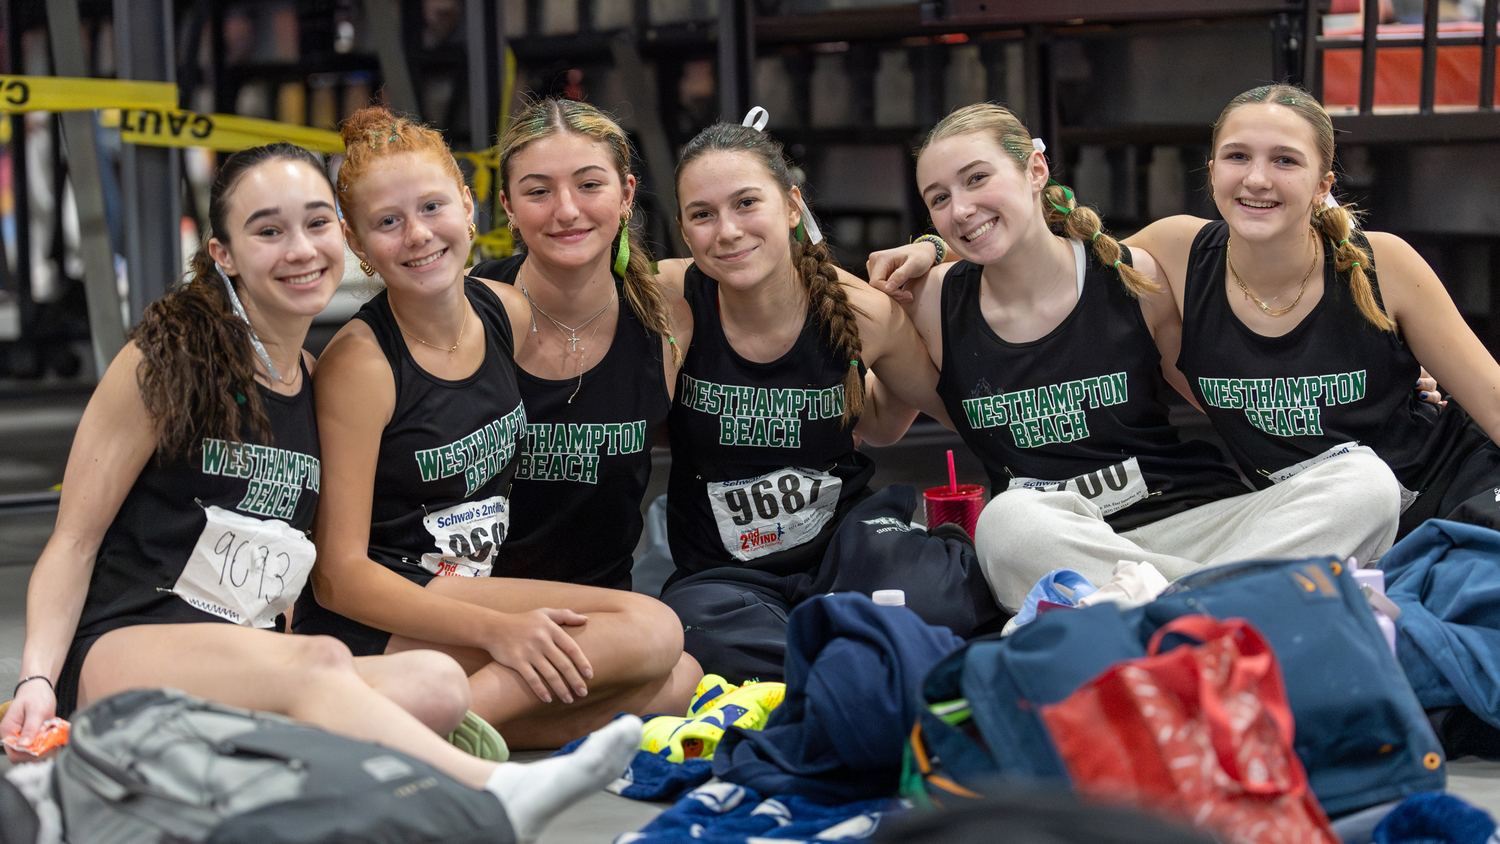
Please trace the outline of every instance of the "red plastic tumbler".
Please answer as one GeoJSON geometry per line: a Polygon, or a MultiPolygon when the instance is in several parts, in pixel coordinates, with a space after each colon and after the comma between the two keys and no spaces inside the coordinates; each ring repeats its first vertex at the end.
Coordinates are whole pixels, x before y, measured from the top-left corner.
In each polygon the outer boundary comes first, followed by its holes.
{"type": "Polygon", "coordinates": [[[947,463],[949,482],[948,486],[930,488],[924,491],[926,524],[929,529],[941,523],[955,523],[963,527],[970,537],[974,536],[978,517],[983,508],[984,486],[957,483],[953,451],[947,450],[947,463]]]}
{"type": "Polygon", "coordinates": [[[973,538],[978,518],[984,506],[984,486],[971,484],[959,484],[955,487],[948,485],[930,488],[924,491],[926,523],[929,529],[938,524],[952,522],[962,527],[973,538]]]}

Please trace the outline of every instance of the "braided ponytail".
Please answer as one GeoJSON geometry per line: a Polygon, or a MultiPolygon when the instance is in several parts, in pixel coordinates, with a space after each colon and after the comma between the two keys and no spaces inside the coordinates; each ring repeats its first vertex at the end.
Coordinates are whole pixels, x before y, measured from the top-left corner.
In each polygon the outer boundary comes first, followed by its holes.
{"type": "MultiPolygon", "coordinates": [[[[1366,319],[1381,330],[1395,332],[1396,325],[1378,304],[1367,272],[1374,270],[1372,254],[1353,242],[1352,237],[1358,222],[1357,215],[1351,208],[1340,207],[1319,207],[1312,215],[1311,225],[1333,248],[1337,271],[1348,274],[1351,296],[1366,319]]],[[[1211,149],[1217,151],[1220,133],[1229,116],[1239,108],[1254,104],[1274,105],[1289,109],[1307,122],[1312,129],[1321,172],[1331,174],[1335,150],[1334,130],[1329,115],[1319,102],[1306,91],[1294,85],[1278,84],[1254,88],[1235,97],[1226,105],[1214,125],[1211,149]]]]}
{"type": "Polygon", "coordinates": [[[1143,294],[1160,292],[1161,287],[1130,264],[1123,261],[1123,251],[1117,240],[1103,231],[1100,219],[1091,207],[1077,205],[1071,190],[1054,182],[1044,187],[1043,196],[1048,226],[1055,234],[1091,243],[1096,257],[1102,265],[1114,267],[1128,292],[1137,297],[1143,294]]]}
{"type": "Polygon", "coordinates": [[[843,420],[847,424],[863,412],[863,380],[859,371],[859,363],[862,359],[862,345],[858,330],[857,318],[866,314],[851,303],[836,270],[837,266],[825,241],[816,244],[793,241],[793,257],[799,277],[807,287],[809,300],[815,311],[815,319],[825,328],[829,341],[849,363],[844,382],[846,396],[843,420]]]}
{"type": "Polygon", "coordinates": [[[1336,268],[1340,274],[1348,273],[1351,296],[1363,316],[1372,324],[1384,331],[1395,332],[1395,324],[1376,301],[1372,284],[1366,270],[1374,271],[1373,256],[1354,241],[1353,236],[1358,221],[1354,210],[1341,206],[1329,208],[1320,206],[1314,217],[1314,229],[1323,236],[1333,251],[1336,268]]]}
{"type": "MultiPolygon", "coordinates": [[[[587,103],[558,98],[547,98],[530,102],[523,111],[509,122],[509,127],[498,143],[500,191],[509,196],[509,163],[514,156],[533,142],[556,134],[573,133],[607,145],[612,153],[617,173],[622,184],[631,173],[632,150],[623,129],[604,112],[587,103]]],[[[630,254],[622,281],[624,298],[643,325],[650,331],[669,341],[674,366],[681,366],[683,354],[675,341],[675,321],[666,295],[656,280],[652,267],[653,259],[647,244],[638,231],[625,222],[630,254]]],[[[611,267],[618,252],[618,235],[611,249],[611,267]]]]}
{"type": "MultiPolygon", "coordinates": [[[[863,381],[858,370],[863,350],[858,331],[857,317],[866,315],[851,304],[838,276],[836,263],[825,241],[816,244],[797,241],[789,230],[793,260],[799,278],[806,287],[815,318],[824,329],[830,342],[849,363],[844,383],[845,393],[844,424],[850,424],[863,410],[863,381]]],[[[680,197],[680,181],[685,168],[694,160],[711,152],[733,152],[752,155],[766,168],[790,205],[794,202],[791,191],[796,187],[783,146],[766,132],[747,126],[720,122],[704,129],[687,144],[680,156],[676,171],[680,197]]]]}

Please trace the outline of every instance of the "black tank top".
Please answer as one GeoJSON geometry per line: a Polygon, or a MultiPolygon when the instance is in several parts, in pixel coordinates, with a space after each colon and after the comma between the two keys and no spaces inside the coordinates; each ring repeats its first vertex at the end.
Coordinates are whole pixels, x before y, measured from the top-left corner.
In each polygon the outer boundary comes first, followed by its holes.
{"type": "Polygon", "coordinates": [[[464,291],[485,329],[485,359],[473,374],[456,382],[435,377],[416,365],[396,323],[384,291],[354,315],[369,324],[391,364],[397,396],[391,419],[382,434],[375,477],[369,548],[371,559],[422,583],[434,575],[487,575],[508,532],[510,487],[524,433],[526,416],[517,385],[510,323],[498,297],[481,282],[467,278],[464,291]]]}
{"type": "Polygon", "coordinates": [[[79,639],[142,623],[226,622],[222,617],[198,609],[172,592],[206,524],[205,508],[213,506],[262,520],[280,520],[303,532],[310,528],[320,487],[320,455],[310,376],[304,366],[302,390],[290,397],[259,387],[272,436],[272,443],[260,443],[247,435],[241,445],[207,437],[186,457],[163,462],[153,457],[135,481],[101,542],[76,634],[79,639]]]}
{"type": "Polygon", "coordinates": [[[1158,391],[1168,388],[1160,375],[1160,354],[1138,305],[1113,270],[1101,266],[1087,249],[1084,285],[1073,311],[1046,336],[1028,343],[1010,343],[1000,338],[983,318],[980,305],[982,266],[961,261],[946,276],[942,290],[943,362],[938,391],[964,442],[985,464],[994,494],[1017,487],[1076,490],[1096,503],[1116,530],[1135,528],[1209,502],[1248,491],[1211,443],[1180,440],[1158,391]]]}
{"type": "MultiPolygon", "coordinates": [[[[1261,489],[1271,484],[1270,476],[1350,441],[1374,448],[1408,489],[1419,489],[1424,444],[1435,425],[1436,408],[1419,400],[1413,389],[1421,367],[1399,336],[1376,328],[1358,311],[1347,282],[1336,270],[1332,248],[1325,248],[1324,295],[1295,328],[1281,337],[1266,337],[1251,330],[1231,311],[1225,289],[1225,252],[1230,232],[1226,223],[1217,220],[1202,227],[1193,244],[1186,273],[1182,348],[1178,363],[1207,414],[1252,483],[1261,489]]],[[[1369,274],[1378,304],[1380,296],[1374,272],[1369,274]]]]}
{"type": "MultiPolygon", "coordinates": [[[[583,373],[581,385],[578,379],[547,380],[517,368],[520,393],[528,412],[525,441],[514,480],[511,526],[497,574],[629,589],[634,550],[643,528],[641,505],[651,473],[651,445],[670,408],[659,337],[644,326],[618,289],[621,304],[614,338],[604,358],[583,373]]],[[[472,270],[473,275],[514,284],[524,256],[482,263],[472,270]]]]}
{"type": "Polygon", "coordinates": [[[693,265],[686,270],[684,292],[694,317],[694,337],[680,376],[668,422],[672,459],[668,491],[669,541],[678,576],[732,564],[784,575],[808,570],[820,563],[835,527],[847,509],[867,495],[874,463],[855,449],[852,436],[855,419],[844,423],[844,380],[850,363],[831,343],[809,309],[799,337],[783,357],[763,364],[744,359],[731,348],[719,319],[718,283],[693,265]]]}

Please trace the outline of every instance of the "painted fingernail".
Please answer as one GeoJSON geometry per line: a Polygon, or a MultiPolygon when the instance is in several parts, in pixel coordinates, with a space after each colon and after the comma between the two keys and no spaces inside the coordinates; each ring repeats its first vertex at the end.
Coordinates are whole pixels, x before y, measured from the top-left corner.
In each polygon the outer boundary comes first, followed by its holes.
{"type": "Polygon", "coordinates": [[[1425,390],[1420,393],[1420,397],[1425,400],[1427,397],[1428,399],[1428,394],[1425,390]]]}

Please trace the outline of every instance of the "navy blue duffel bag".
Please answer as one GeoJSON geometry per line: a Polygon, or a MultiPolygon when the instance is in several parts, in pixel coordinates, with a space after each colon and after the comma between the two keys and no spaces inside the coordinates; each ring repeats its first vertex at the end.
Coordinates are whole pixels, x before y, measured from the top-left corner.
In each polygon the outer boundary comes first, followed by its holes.
{"type": "Polygon", "coordinates": [[[1295,748],[1309,776],[1310,785],[1330,817],[1417,793],[1445,788],[1442,750],[1401,668],[1387,647],[1360,589],[1342,563],[1330,558],[1298,561],[1251,561],[1212,568],[1180,579],[1152,604],[1122,612],[1110,605],[1048,613],[1004,639],[977,639],[939,663],[924,681],[925,708],[914,733],[905,791],[912,797],[972,797],[993,779],[1067,780],[1063,767],[1036,710],[1043,705],[1058,702],[1116,661],[1144,656],[1145,645],[1157,628],[1187,613],[1245,619],[1262,632],[1277,654],[1296,726],[1295,748]]]}

